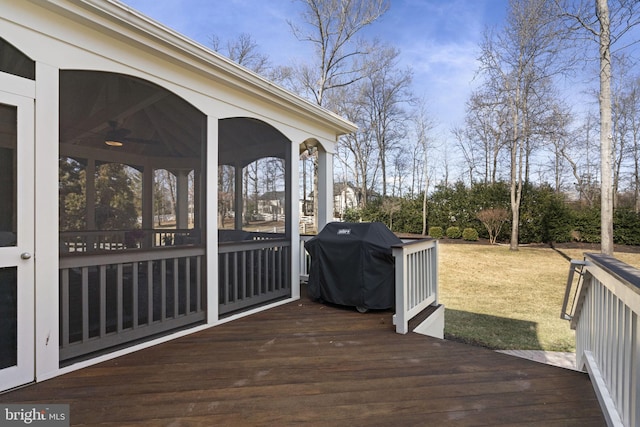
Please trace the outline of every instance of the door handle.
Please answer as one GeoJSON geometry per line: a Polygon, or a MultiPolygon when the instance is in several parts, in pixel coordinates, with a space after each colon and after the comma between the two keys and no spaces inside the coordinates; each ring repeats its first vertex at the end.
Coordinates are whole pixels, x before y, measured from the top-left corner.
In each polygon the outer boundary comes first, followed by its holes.
{"type": "Polygon", "coordinates": [[[28,252],[24,252],[20,255],[21,259],[26,260],[30,259],[32,256],[32,254],[28,252]]]}

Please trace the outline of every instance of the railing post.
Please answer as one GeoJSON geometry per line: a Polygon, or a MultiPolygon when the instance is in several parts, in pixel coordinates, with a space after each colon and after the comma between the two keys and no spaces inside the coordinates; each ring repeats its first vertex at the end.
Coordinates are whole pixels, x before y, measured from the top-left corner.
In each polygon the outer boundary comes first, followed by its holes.
{"type": "MultiPolygon", "coordinates": [[[[395,259],[395,280],[396,302],[396,313],[393,318],[394,325],[396,325],[396,331],[403,334],[407,333],[409,328],[408,324],[410,320],[431,305],[437,305],[438,295],[437,240],[424,239],[392,246],[392,253],[395,259]]],[[[436,336],[442,336],[439,332],[436,336]]]]}
{"type": "Polygon", "coordinates": [[[408,323],[407,314],[408,308],[407,303],[408,297],[406,275],[406,255],[403,247],[395,247],[391,249],[395,260],[395,300],[396,308],[395,306],[394,325],[395,323],[397,333],[406,334],[408,331],[408,323]]]}

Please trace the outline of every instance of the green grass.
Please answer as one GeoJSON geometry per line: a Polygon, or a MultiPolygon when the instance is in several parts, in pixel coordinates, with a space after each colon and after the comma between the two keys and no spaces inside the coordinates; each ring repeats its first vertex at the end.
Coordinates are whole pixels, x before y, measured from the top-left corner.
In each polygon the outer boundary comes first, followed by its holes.
{"type": "MultiPolygon", "coordinates": [[[[513,349],[559,351],[575,351],[575,336],[567,321],[560,319],[560,314],[570,262],[560,253],[549,248],[533,248],[521,247],[519,251],[512,252],[505,246],[450,244],[439,244],[440,252],[439,272],[440,276],[440,302],[445,305],[445,338],[483,346],[494,349],[513,349]]],[[[616,254],[622,261],[640,267],[640,254],[616,254]]],[[[582,259],[582,250],[563,250],[566,256],[576,259],[582,259]]]]}

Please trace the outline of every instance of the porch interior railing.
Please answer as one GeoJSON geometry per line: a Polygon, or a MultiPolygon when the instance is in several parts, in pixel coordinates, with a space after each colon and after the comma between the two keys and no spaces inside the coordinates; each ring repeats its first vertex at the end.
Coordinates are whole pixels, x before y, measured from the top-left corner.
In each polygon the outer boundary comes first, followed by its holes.
{"type": "Polygon", "coordinates": [[[218,280],[219,286],[219,312],[222,317],[244,309],[265,304],[291,295],[291,245],[290,240],[279,234],[269,233],[245,233],[244,240],[240,241],[223,241],[223,230],[221,230],[221,240],[218,246],[219,274],[218,280]]]}
{"type": "Polygon", "coordinates": [[[199,229],[135,229],[133,230],[102,230],[80,231],[67,231],[59,233],[60,243],[60,249],[62,253],[90,252],[99,251],[108,251],[130,249],[142,249],[190,244],[201,244],[199,229]]]}
{"type": "MultiPolygon", "coordinates": [[[[406,243],[392,247],[392,253],[395,260],[395,286],[396,290],[394,324],[398,333],[407,333],[409,321],[429,306],[438,304],[438,241],[433,239],[423,239],[404,242],[406,243]]],[[[301,283],[308,281],[310,262],[310,257],[303,244],[314,236],[306,236],[300,236],[300,254],[299,258],[301,283]]]]}
{"type": "Polygon", "coordinates": [[[205,247],[184,247],[104,253],[87,253],[80,255],[60,256],[60,359],[62,363],[75,358],[203,321],[206,317],[203,294],[204,280],[202,272],[205,253],[205,247]]]}
{"type": "Polygon", "coordinates": [[[571,326],[576,332],[576,351],[577,367],[588,371],[609,425],[639,426],[640,422],[640,325],[638,318],[640,311],[640,271],[610,256],[599,254],[586,254],[584,261],[572,261],[561,317],[570,321],[571,326]],[[577,280],[573,280],[574,272],[579,272],[577,280]]]}
{"type": "MultiPolygon", "coordinates": [[[[204,272],[205,248],[200,245],[199,231],[174,229],[144,230],[60,232],[61,251],[60,264],[60,358],[63,365],[74,359],[201,322],[206,321],[204,272]]],[[[284,234],[251,232],[239,230],[220,230],[218,251],[219,269],[219,313],[222,317],[291,296],[291,244],[284,234]]]]}

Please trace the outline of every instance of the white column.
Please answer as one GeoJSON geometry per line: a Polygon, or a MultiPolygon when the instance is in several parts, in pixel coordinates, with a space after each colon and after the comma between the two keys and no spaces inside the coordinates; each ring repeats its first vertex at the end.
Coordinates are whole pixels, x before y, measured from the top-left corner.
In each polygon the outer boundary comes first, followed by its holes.
{"type": "Polygon", "coordinates": [[[321,146],[318,151],[318,204],[317,231],[320,232],[325,225],[333,220],[333,154],[325,151],[321,146]]]}
{"type": "Polygon", "coordinates": [[[299,225],[300,221],[298,205],[299,193],[299,167],[300,163],[299,148],[297,144],[291,144],[290,152],[286,161],[286,180],[288,201],[285,212],[287,223],[286,233],[291,239],[291,297],[298,300],[300,296],[300,246],[299,225]]]}
{"type": "Polygon", "coordinates": [[[207,120],[206,151],[206,190],[202,193],[206,194],[206,216],[204,220],[206,223],[206,260],[207,266],[206,270],[207,274],[206,280],[207,288],[207,323],[211,325],[218,323],[219,318],[218,265],[218,199],[217,195],[218,183],[217,164],[218,166],[218,118],[208,115],[207,120]]]}
{"type": "Polygon", "coordinates": [[[42,63],[36,63],[36,70],[35,137],[35,241],[35,252],[37,261],[35,267],[35,377],[39,381],[55,376],[59,369],[59,312],[58,301],[59,253],[58,238],[59,228],[58,205],[58,169],[59,147],[58,143],[59,109],[59,69],[42,63]]]}

